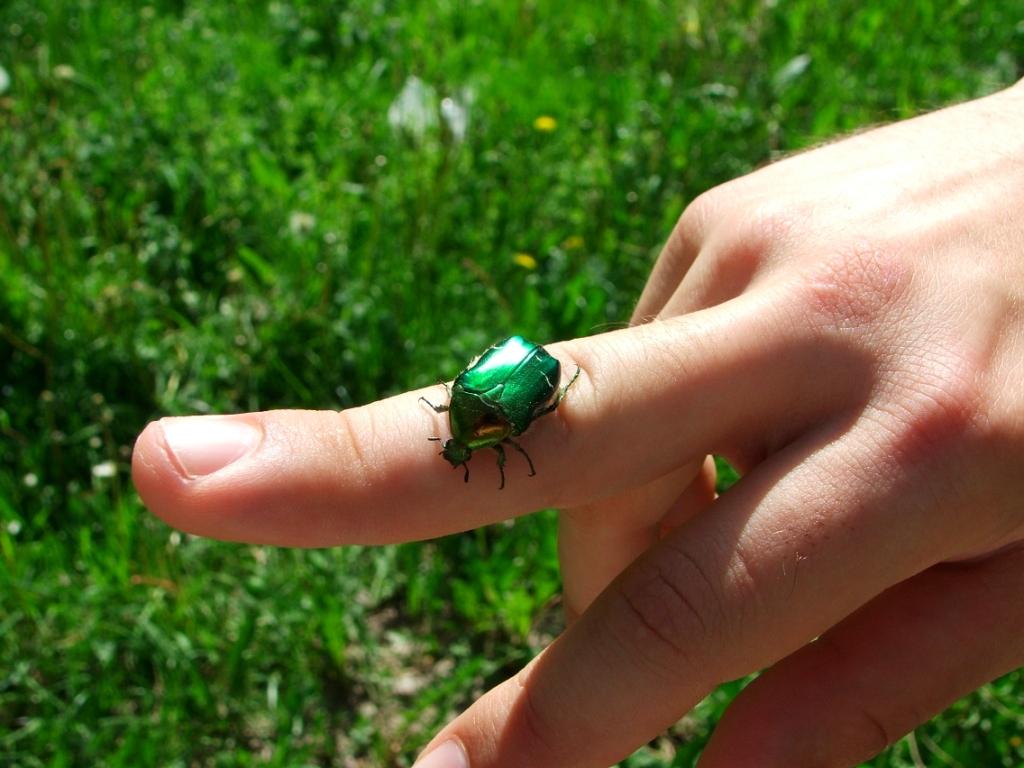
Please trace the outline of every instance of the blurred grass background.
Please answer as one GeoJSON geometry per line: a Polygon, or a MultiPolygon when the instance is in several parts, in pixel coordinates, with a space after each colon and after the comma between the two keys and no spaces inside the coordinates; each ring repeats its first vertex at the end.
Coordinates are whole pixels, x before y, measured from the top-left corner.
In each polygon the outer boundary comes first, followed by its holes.
{"type": "MultiPolygon", "coordinates": [[[[343,408],[451,376],[488,342],[514,331],[542,340],[596,333],[625,322],[661,244],[684,205],[702,191],[789,151],[849,130],[990,92],[1018,79],[1024,66],[1024,1],[841,0],[560,3],[520,0],[416,2],[100,2],[96,0],[7,0],[0,4],[0,763],[7,765],[407,765],[434,730],[481,692],[520,667],[557,629],[559,580],[552,513],[432,542],[393,547],[297,551],[216,543],[174,533],[142,510],[127,475],[132,439],[148,420],[161,415],[290,407],[343,408]]],[[[1016,672],[970,696],[871,763],[877,766],[1024,766],[1024,677],[1016,672]]],[[[674,729],[626,761],[633,766],[690,766],[739,683],[724,686],[674,729]]]]}

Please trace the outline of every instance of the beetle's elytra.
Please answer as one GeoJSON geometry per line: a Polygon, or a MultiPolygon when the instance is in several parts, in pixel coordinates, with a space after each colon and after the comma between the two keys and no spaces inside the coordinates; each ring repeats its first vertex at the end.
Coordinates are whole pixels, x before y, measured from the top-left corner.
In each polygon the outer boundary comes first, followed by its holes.
{"type": "MultiPolygon", "coordinates": [[[[469,478],[468,462],[474,451],[492,447],[498,454],[497,463],[501,477],[500,490],[505,484],[504,466],[506,461],[504,445],[509,445],[524,456],[530,468],[530,477],[536,474],[532,461],[526,452],[512,437],[522,434],[534,420],[555,410],[580,373],[579,366],[570,381],[560,388],[561,364],[541,346],[518,336],[512,336],[490,347],[456,377],[450,390],[450,399],[447,405],[435,405],[421,397],[436,413],[448,412],[452,437],[444,442],[441,454],[453,467],[464,466],[466,483],[469,478]]],[[[442,441],[436,437],[429,440],[442,441]]]]}

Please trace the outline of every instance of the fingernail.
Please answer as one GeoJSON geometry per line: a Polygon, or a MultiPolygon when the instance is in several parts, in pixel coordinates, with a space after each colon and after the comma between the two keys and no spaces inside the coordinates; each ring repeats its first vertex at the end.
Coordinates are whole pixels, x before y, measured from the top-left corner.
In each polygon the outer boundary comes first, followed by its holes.
{"type": "Polygon", "coordinates": [[[186,477],[191,478],[206,476],[226,467],[241,457],[257,444],[261,436],[260,430],[246,419],[228,417],[200,416],[161,419],[160,423],[166,444],[181,473],[186,477]]]}
{"type": "Polygon", "coordinates": [[[461,745],[453,740],[447,740],[414,763],[413,768],[469,768],[469,761],[461,745]]]}

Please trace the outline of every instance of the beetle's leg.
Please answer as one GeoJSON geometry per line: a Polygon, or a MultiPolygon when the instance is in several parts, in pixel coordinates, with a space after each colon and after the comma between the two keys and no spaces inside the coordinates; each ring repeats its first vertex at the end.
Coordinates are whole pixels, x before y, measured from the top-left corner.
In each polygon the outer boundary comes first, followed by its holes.
{"type": "Polygon", "coordinates": [[[505,484],[505,477],[504,468],[506,461],[506,455],[501,443],[493,445],[494,450],[498,453],[497,465],[501,476],[501,483],[499,487],[499,490],[503,489],[505,484]]]}
{"type": "Polygon", "coordinates": [[[522,454],[528,463],[530,469],[529,476],[535,476],[536,474],[534,466],[530,457],[522,446],[509,438],[506,438],[505,442],[509,444],[517,451],[522,454]]]}
{"type": "Polygon", "coordinates": [[[580,366],[577,365],[576,372],[568,383],[559,389],[553,402],[544,409],[538,413],[538,417],[545,415],[553,411],[557,408],[569,389],[579,376],[581,371],[580,366]]]}
{"type": "Polygon", "coordinates": [[[443,386],[450,401],[451,395],[451,391],[449,385],[446,381],[442,380],[438,382],[441,386],[443,386]]]}
{"type": "MultiPolygon", "coordinates": [[[[469,470],[467,461],[460,464],[453,464],[451,468],[453,471],[460,466],[463,467],[465,473],[464,476],[464,482],[468,484],[469,478],[469,470]]],[[[443,452],[438,455],[443,455],[443,452]]]]}
{"type": "Polygon", "coordinates": [[[449,409],[449,405],[435,405],[429,401],[424,397],[420,396],[419,400],[423,401],[437,413],[447,412],[449,409]]]}

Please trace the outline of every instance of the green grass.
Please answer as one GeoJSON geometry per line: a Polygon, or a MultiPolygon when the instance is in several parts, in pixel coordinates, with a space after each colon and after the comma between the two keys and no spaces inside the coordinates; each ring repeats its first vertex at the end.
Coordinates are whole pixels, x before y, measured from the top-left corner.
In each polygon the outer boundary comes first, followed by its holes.
{"type": "MultiPolygon", "coordinates": [[[[1024,2],[651,2],[184,2],[129,3],[9,0],[0,6],[0,65],[10,77],[0,105],[0,763],[7,765],[406,765],[433,731],[481,692],[519,667],[556,631],[558,578],[552,513],[424,544],[304,552],[215,543],[176,534],[142,510],[127,477],[132,439],[146,421],[161,414],[354,405],[451,375],[487,342],[513,331],[543,340],[594,333],[624,323],[662,241],[685,204],[703,190],[789,151],[843,132],[995,90],[1022,74],[1024,2]],[[403,89],[415,109],[387,117],[403,89]],[[554,132],[533,127],[541,114],[555,118],[554,132]],[[516,263],[517,252],[534,256],[535,270],[516,263]]],[[[873,762],[875,766],[932,765],[1023,765],[1024,677],[1015,672],[963,701],[873,762]]],[[[629,766],[689,766],[738,684],[719,690],[672,733],[630,758],[629,766]]]]}

